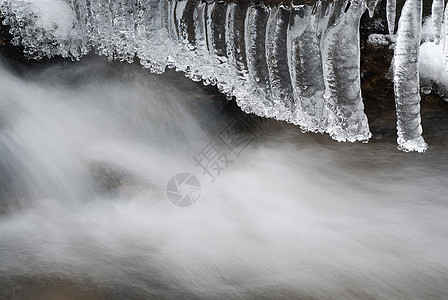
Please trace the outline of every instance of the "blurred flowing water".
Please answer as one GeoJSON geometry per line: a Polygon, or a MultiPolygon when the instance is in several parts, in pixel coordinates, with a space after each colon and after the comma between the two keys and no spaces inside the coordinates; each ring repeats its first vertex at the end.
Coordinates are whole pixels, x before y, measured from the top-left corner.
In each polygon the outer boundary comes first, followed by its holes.
{"type": "Polygon", "coordinates": [[[447,124],[442,113],[424,119],[425,138],[433,147],[425,154],[406,154],[396,150],[393,120],[390,131],[373,127],[374,137],[368,144],[340,144],[323,135],[303,134],[294,126],[245,115],[230,101],[174,72],[153,76],[135,64],[109,63],[99,57],[88,57],[78,63],[61,62],[25,69],[2,62],[0,78],[0,299],[365,299],[446,299],[448,295],[448,243],[447,124]],[[166,184],[176,173],[189,172],[201,181],[201,194],[196,204],[185,208],[176,206],[167,199],[166,184]],[[240,134],[251,142],[237,155],[219,143],[219,135],[235,119],[250,120],[258,129],[249,128],[240,134]],[[210,143],[215,143],[229,157],[228,166],[212,179],[193,161],[210,143]]]}

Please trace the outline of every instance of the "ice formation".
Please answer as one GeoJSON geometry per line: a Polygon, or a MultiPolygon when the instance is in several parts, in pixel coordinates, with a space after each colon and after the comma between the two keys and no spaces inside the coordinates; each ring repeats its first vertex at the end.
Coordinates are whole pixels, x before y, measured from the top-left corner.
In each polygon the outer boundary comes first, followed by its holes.
{"type": "Polygon", "coordinates": [[[420,71],[420,81],[421,91],[426,94],[433,92],[437,93],[441,97],[448,101],[448,73],[445,68],[444,64],[439,63],[444,60],[443,53],[443,47],[441,44],[437,45],[433,42],[428,41],[423,43],[420,47],[419,69],[420,71]]]}
{"type": "Polygon", "coordinates": [[[398,26],[396,47],[394,57],[394,84],[397,119],[398,142],[399,148],[405,151],[416,151],[421,152],[426,150],[427,144],[423,141],[420,113],[419,74],[419,57],[422,22],[422,5],[421,0],[407,0],[402,11],[398,26]]]}
{"type": "Polygon", "coordinates": [[[448,73],[448,26],[446,26],[446,25],[448,21],[448,4],[445,8],[444,17],[445,30],[444,35],[444,40],[443,47],[445,62],[445,68],[448,73]]]}
{"type": "MultiPolygon", "coordinates": [[[[214,84],[229,97],[235,97],[238,104],[245,112],[298,124],[303,131],[327,133],[337,141],[366,141],[371,137],[361,95],[360,74],[359,21],[366,8],[372,16],[378,0],[303,1],[300,5],[266,5],[260,2],[193,0],[0,0],[0,8],[5,24],[10,25],[14,44],[23,44],[26,55],[32,58],[50,57],[57,55],[77,60],[92,50],[111,59],[133,62],[136,57],[142,65],[155,73],[162,73],[168,67],[184,72],[190,79],[208,84],[214,84]]],[[[406,151],[424,151],[427,147],[421,136],[418,60],[421,29],[421,0],[407,0],[400,18],[394,64],[394,80],[398,123],[397,127],[399,148],[406,151]]],[[[436,41],[440,40],[442,20],[443,1],[435,0],[433,5],[434,33],[436,41]]],[[[396,0],[387,0],[387,17],[390,34],[394,33],[396,0]]]]}
{"type": "Polygon", "coordinates": [[[433,0],[432,7],[432,19],[433,25],[434,39],[436,44],[439,44],[441,37],[441,33],[443,17],[444,5],[444,0],[433,0]]]}
{"type": "Polygon", "coordinates": [[[388,28],[389,34],[394,34],[395,29],[396,11],[396,0],[387,0],[386,7],[386,17],[388,25],[388,28]]]}

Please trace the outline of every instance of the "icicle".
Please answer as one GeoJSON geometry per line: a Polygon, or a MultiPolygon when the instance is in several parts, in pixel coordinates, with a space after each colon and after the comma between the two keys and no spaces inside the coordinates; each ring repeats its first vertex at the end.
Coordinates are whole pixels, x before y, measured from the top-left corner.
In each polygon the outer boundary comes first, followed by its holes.
{"type": "Polygon", "coordinates": [[[217,86],[220,91],[229,96],[232,94],[232,86],[231,82],[232,78],[232,74],[227,55],[226,32],[226,24],[228,24],[228,12],[227,14],[228,5],[223,2],[215,2],[209,14],[208,24],[207,28],[208,32],[208,43],[211,57],[213,58],[214,74],[217,86]]]}
{"type": "Polygon", "coordinates": [[[227,49],[229,60],[229,62],[232,66],[235,77],[235,86],[234,93],[237,102],[243,111],[250,113],[254,113],[254,106],[251,101],[253,100],[251,95],[252,87],[252,83],[249,75],[246,51],[245,37],[246,17],[249,5],[244,3],[240,4],[230,3],[228,11],[228,30],[226,31],[227,35],[227,49]]]}
{"type": "Polygon", "coordinates": [[[193,71],[193,79],[196,80],[200,76],[204,83],[204,84],[208,85],[213,77],[213,70],[212,61],[207,44],[206,17],[206,3],[199,2],[193,14],[194,27],[195,33],[195,49],[196,59],[195,63],[196,65],[193,71]]]}
{"type": "Polygon", "coordinates": [[[167,18],[167,30],[168,34],[169,42],[172,46],[166,54],[168,55],[167,60],[167,66],[170,68],[175,68],[176,64],[177,52],[178,50],[176,46],[179,42],[178,31],[176,19],[176,9],[178,1],[176,0],[161,0],[166,2],[167,18]]]}
{"type": "Polygon", "coordinates": [[[442,23],[443,17],[444,4],[444,0],[433,0],[432,5],[432,18],[433,26],[434,40],[437,45],[439,44],[441,36],[442,23]]]}
{"type": "Polygon", "coordinates": [[[164,72],[167,64],[167,52],[170,47],[167,42],[168,36],[168,21],[167,17],[168,11],[168,1],[166,0],[157,2],[150,0],[139,0],[135,18],[135,49],[142,65],[146,68],[148,68],[154,73],[160,74],[164,72]]]}
{"type": "Polygon", "coordinates": [[[268,117],[274,117],[273,104],[271,100],[270,90],[269,73],[266,58],[266,26],[269,16],[269,10],[263,3],[250,5],[246,18],[245,36],[246,46],[246,52],[250,77],[254,85],[254,89],[252,92],[253,103],[255,107],[254,110],[258,115],[268,117]]]}
{"type": "Polygon", "coordinates": [[[396,10],[396,0],[387,0],[386,7],[386,17],[388,26],[388,30],[390,35],[394,34],[395,30],[396,10]]]}
{"type": "Polygon", "coordinates": [[[291,120],[294,109],[293,88],[292,90],[291,79],[289,72],[287,39],[288,27],[290,15],[290,10],[282,7],[276,8],[275,7],[271,9],[271,13],[267,23],[266,34],[266,55],[269,75],[269,79],[272,89],[271,93],[275,118],[282,120],[291,120]]]}
{"type": "Polygon", "coordinates": [[[116,5],[116,9],[113,10],[116,11],[113,22],[115,28],[117,28],[116,32],[115,53],[115,59],[122,61],[126,61],[132,63],[134,59],[136,50],[135,43],[135,28],[137,13],[137,8],[135,4],[134,0],[122,0],[116,5]]]}
{"type": "Polygon", "coordinates": [[[178,24],[179,28],[179,44],[178,46],[181,54],[182,64],[186,67],[181,70],[185,72],[185,76],[195,81],[200,81],[201,77],[198,73],[197,65],[196,46],[196,38],[194,17],[194,13],[199,3],[199,0],[187,0],[189,1],[184,1],[185,5],[182,9],[182,12],[177,13],[177,15],[180,19],[178,24]],[[182,13],[181,17],[180,13],[182,13]]]}
{"type": "Polygon", "coordinates": [[[188,52],[186,52],[185,45],[188,41],[185,40],[184,31],[183,33],[184,28],[184,24],[182,24],[182,18],[184,14],[185,9],[188,2],[187,1],[183,1],[171,0],[175,2],[175,6],[173,12],[175,14],[170,17],[174,20],[172,25],[174,26],[172,33],[175,42],[177,39],[177,45],[174,46],[175,50],[173,48],[173,53],[172,55],[175,63],[176,71],[186,72],[189,65],[188,52]]]}
{"type": "Polygon", "coordinates": [[[407,0],[404,5],[399,21],[396,47],[394,57],[394,82],[395,98],[397,113],[398,148],[406,152],[413,151],[424,152],[428,147],[421,135],[422,131],[420,113],[419,74],[419,56],[422,22],[422,5],[421,0],[407,0]]]}
{"type": "Polygon", "coordinates": [[[446,25],[448,21],[448,4],[445,8],[444,17],[445,28],[444,39],[443,47],[445,62],[445,68],[448,73],[448,26],[446,25]]]}
{"type": "MultiPolygon", "coordinates": [[[[185,26],[188,40],[187,47],[190,52],[191,60],[190,72],[189,77],[194,81],[201,81],[203,77],[203,64],[204,62],[200,60],[200,55],[204,54],[206,43],[206,35],[204,29],[204,22],[199,20],[201,19],[204,20],[205,4],[198,0],[190,0],[184,13],[185,26]]],[[[203,60],[206,57],[202,56],[203,60]]]]}
{"type": "Polygon", "coordinates": [[[361,3],[353,1],[350,5],[345,1],[341,1],[334,4],[333,11],[328,26],[329,26],[323,38],[322,47],[322,59],[324,63],[324,74],[326,88],[327,106],[331,112],[329,119],[330,123],[327,132],[335,139],[339,141],[367,141],[371,136],[368,126],[367,118],[363,110],[364,108],[361,95],[360,66],[359,25],[361,16],[365,8],[361,3]]]}
{"type": "Polygon", "coordinates": [[[373,18],[374,12],[377,5],[381,0],[366,0],[366,4],[365,5],[369,12],[369,17],[372,18],[373,18]]]}
{"type": "Polygon", "coordinates": [[[188,0],[184,11],[182,17],[181,25],[182,29],[182,35],[187,44],[189,49],[193,52],[196,48],[196,44],[195,19],[194,21],[195,15],[196,7],[200,4],[200,0],[188,0]]]}
{"type": "Polygon", "coordinates": [[[81,0],[77,1],[71,1],[70,6],[75,13],[76,17],[76,27],[79,31],[77,34],[79,35],[80,39],[77,40],[77,42],[73,41],[73,42],[69,47],[69,51],[71,56],[74,60],[78,60],[84,55],[88,53],[90,49],[90,45],[88,43],[88,39],[86,35],[87,31],[87,23],[89,19],[88,11],[89,5],[85,0],[81,0]]]}
{"type": "MultiPolygon", "coordinates": [[[[312,12],[312,7],[307,5],[292,6],[291,17],[288,32],[288,52],[290,74],[296,102],[295,115],[294,123],[299,124],[304,131],[320,132],[324,132],[326,128],[326,123],[325,119],[326,112],[324,94],[325,88],[320,47],[320,38],[317,31],[317,21],[318,15],[312,12]]],[[[316,11],[320,11],[320,4],[316,11]]]]}

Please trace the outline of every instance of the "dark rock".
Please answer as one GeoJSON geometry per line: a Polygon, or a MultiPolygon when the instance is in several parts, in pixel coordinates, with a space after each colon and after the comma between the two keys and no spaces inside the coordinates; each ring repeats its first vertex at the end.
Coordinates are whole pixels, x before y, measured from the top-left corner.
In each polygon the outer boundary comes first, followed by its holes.
{"type": "Polygon", "coordinates": [[[0,17],[0,54],[4,57],[12,59],[16,61],[25,62],[28,60],[24,57],[23,51],[23,47],[19,46],[15,46],[11,44],[12,36],[9,32],[9,26],[3,25],[3,18],[0,17]]]}
{"type": "Polygon", "coordinates": [[[101,192],[114,196],[121,195],[129,197],[135,196],[140,192],[151,189],[149,188],[155,189],[156,187],[146,180],[135,176],[113,164],[101,162],[92,162],[89,166],[91,174],[97,186],[101,192]]]}

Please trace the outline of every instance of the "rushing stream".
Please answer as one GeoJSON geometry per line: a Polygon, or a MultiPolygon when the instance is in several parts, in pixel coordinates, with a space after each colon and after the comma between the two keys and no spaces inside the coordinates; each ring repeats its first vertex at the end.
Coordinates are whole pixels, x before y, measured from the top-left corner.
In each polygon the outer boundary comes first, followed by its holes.
{"type": "Polygon", "coordinates": [[[154,76],[135,64],[110,63],[99,57],[86,57],[78,63],[58,62],[25,70],[2,62],[0,74],[0,299],[293,299],[446,299],[448,295],[448,226],[447,175],[448,126],[437,117],[424,119],[427,142],[438,140],[425,154],[405,154],[395,149],[395,132],[374,137],[368,144],[339,144],[326,135],[303,134],[293,125],[249,116],[238,110],[235,104],[174,72],[154,76]],[[190,207],[177,207],[166,196],[167,183],[174,174],[189,172],[200,182],[200,195],[190,207]],[[210,144],[218,151],[221,169],[211,168],[206,173],[194,159],[211,153],[210,144]],[[230,149],[222,142],[236,130],[243,147],[230,149]],[[236,121],[245,125],[235,127],[236,121]]]}

